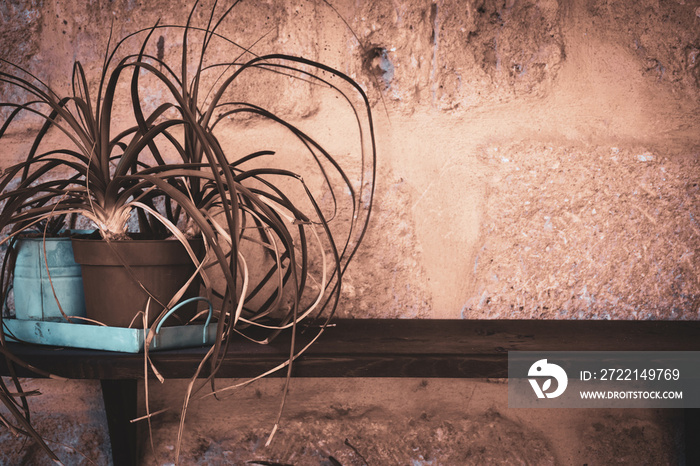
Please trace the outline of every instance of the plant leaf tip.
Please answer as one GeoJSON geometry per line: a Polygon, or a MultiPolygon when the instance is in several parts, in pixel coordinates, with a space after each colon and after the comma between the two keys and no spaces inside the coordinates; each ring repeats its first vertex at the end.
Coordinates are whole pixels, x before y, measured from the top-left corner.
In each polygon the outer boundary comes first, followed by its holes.
{"type": "Polygon", "coordinates": [[[279,424],[276,423],[273,428],[265,444],[265,447],[269,447],[272,441],[275,434],[278,429],[279,424]]]}

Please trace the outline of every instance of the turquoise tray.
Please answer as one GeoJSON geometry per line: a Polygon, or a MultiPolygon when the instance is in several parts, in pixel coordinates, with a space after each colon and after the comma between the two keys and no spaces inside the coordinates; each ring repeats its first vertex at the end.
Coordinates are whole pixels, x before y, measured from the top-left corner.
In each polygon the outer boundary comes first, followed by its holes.
{"type": "MultiPolygon", "coordinates": [[[[3,319],[2,331],[7,340],[32,343],[44,345],[134,353],[143,352],[146,338],[150,330],[61,322],[15,319],[3,319]]],[[[201,346],[215,342],[216,324],[210,324],[213,312],[212,304],[208,299],[201,297],[194,297],[180,303],[168,311],[156,328],[156,335],[150,342],[149,351],[201,346]],[[180,326],[162,326],[163,322],[181,307],[195,301],[204,301],[208,304],[209,310],[205,323],[180,326]]]]}
{"type": "MultiPolygon", "coordinates": [[[[3,332],[9,341],[20,341],[46,345],[134,353],[142,352],[144,348],[144,343],[148,330],[57,322],[10,319],[3,319],[3,332]]],[[[194,325],[161,327],[149,346],[150,351],[200,346],[213,343],[215,338],[216,324],[194,325]]]]}

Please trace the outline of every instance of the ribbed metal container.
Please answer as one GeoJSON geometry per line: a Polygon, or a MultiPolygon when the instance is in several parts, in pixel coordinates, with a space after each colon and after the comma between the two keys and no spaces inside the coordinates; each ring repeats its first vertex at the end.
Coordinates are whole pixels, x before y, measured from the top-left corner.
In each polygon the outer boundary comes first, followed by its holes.
{"type": "Polygon", "coordinates": [[[25,320],[66,321],[59,309],[58,302],[67,315],[84,317],[86,313],[80,264],[74,261],[72,245],[70,238],[22,238],[17,241],[17,257],[15,266],[13,283],[16,318],[25,320]],[[46,262],[43,256],[46,249],[46,262]]]}

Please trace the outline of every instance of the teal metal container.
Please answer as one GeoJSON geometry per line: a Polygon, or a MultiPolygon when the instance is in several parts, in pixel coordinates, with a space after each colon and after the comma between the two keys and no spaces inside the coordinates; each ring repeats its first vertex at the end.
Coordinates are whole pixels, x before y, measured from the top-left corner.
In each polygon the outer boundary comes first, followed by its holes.
{"type": "Polygon", "coordinates": [[[56,300],[58,299],[63,310],[69,316],[85,317],[85,303],[80,265],[74,262],[71,238],[21,238],[16,243],[17,254],[13,283],[16,318],[24,320],[65,321],[59,310],[56,300]],[[44,261],[44,246],[45,248],[47,261],[44,261]],[[47,271],[47,262],[50,276],[47,271]]]}

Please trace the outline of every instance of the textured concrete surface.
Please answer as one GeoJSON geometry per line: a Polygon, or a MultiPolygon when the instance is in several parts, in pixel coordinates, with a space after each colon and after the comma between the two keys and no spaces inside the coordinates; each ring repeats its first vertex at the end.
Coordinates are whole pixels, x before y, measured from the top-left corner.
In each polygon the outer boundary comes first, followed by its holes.
{"type": "MultiPolygon", "coordinates": [[[[268,379],[218,400],[209,398],[192,402],[186,418],[186,428],[180,452],[180,465],[270,464],[335,465],[331,457],[343,465],[386,464],[443,465],[472,464],[537,464],[641,465],[679,464],[682,457],[682,411],[641,409],[508,409],[507,385],[500,380],[362,379],[297,379],[293,381],[282,423],[269,447],[264,446],[272,428],[278,410],[283,380],[268,379]]],[[[44,394],[35,399],[35,421],[65,464],[109,464],[110,449],[107,441],[104,415],[96,409],[100,408],[99,385],[90,382],[35,381],[27,382],[27,387],[43,390],[44,394]]],[[[174,465],[181,401],[185,386],[183,381],[167,381],[165,385],[151,385],[151,412],[166,407],[174,409],[152,419],[152,440],[145,421],[140,423],[142,464],[174,465]]],[[[5,464],[53,464],[31,442],[25,443],[6,432],[0,432],[0,463],[5,464]]],[[[219,380],[219,388],[232,384],[235,380],[219,380]]]]}

